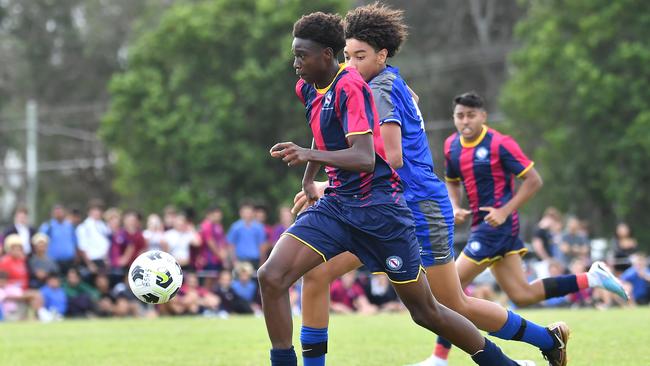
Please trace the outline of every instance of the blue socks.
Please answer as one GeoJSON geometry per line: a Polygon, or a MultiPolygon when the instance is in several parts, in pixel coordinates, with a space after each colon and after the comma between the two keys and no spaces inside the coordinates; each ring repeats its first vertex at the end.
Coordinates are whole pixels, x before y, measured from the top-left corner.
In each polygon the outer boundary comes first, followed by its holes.
{"type": "Polygon", "coordinates": [[[548,350],[554,347],[554,340],[546,328],[540,326],[534,323],[527,321],[512,311],[508,311],[507,321],[499,331],[488,333],[491,335],[506,340],[513,340],[525,342],[535,346],[544,351],[548,350]]]}
{"type": "Polygon", "coordinates": [[[301,326],[300,339],[302,344],[303,354],[302,352],[304,366],[325,366],[325,357],[327,352],[328,330],[327,328],[313,328],[305,326],[301,326]]]}
{"type": "Polygon", "coordinates": [[[515,362],[503,354],[500,348],[486,338],[485,339],[485,344],[484,349],[473,355],[472,354],[472,358],[477,365],[484,366],[518,366],[515,362]]]}
{"type": "Polygon", "coordinates": [[[297,358],[293,346],[288,349],[271,349],[270,353],[271,363],[272,366],[297,366],[297,358]]]}

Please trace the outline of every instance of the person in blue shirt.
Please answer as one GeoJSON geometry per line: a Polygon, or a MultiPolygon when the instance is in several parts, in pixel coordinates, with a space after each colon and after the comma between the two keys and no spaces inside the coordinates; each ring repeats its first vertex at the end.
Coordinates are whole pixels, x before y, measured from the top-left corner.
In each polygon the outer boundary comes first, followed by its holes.
{"type": "Polygon", "coordinates": [[[265,241],[265,233],[263,225],[254,219],[254,205],[247,203],[243,203],[240,207],[239,213],[241,218],[232,224],[227,234],[227,241],[231,246],[231,250],[234,255],[233,261],[241,261],[251,263],[255,268],[259,267],[261,249],[265,241]]]}
{"type": "Polygon", "coordinates": [[[74,225],[66,219],[66,212],[64,206],[57,204],[52,209],[52,218],[40,226],[39,232],[46,234],[49,238],[48,257],[55,261],[62,273],[66,273],[75,263],[77,256],[77,238],[74,225]]]}
{"type": "Polygon", "coordinates": [[[44,307],[55,317],[61,317],[66,313],[67,307],[67,298],[65,292],[61,286],[61,281],[57,273],[51,273],[48,277],[44,286],[40,290],[44,303],[44,307]]]}
{"type": "Polygon", "coordinates": [[[630,260],[633,265],[621,274],[621,280],[629,284],[634,302],[639,305],[645,305],[650,303],[650,270],[647,263],[647,258],[643,253],[638,253],[631,256],[630,260]]]}

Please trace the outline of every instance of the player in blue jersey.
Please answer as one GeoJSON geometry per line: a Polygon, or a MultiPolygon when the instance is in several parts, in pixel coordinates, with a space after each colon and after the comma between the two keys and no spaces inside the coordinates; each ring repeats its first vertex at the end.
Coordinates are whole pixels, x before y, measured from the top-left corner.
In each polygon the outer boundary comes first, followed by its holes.
{"type": "Polygon", "coordinates": [[[422,271],[412,214],[404,202],[400,180],[386,161],[376,110],[370,89],[355,68],[338,65],[336,55],[346,45],[340,17],[319,12],[304,16],[294,24],[293,36],[294,67],[300,78],[296,86],[296,93],[305,106],[308,121],[314,137],[312,149],[300,147],[290,142],[276,144],[270,149],[271,156],[280,159],[289,166],[307,164],[303,180],[303,189],[309,198],[316,199],[315,175],[323,164],[330,179],[330,186],[323,197],[303,213],[278,241],[269,258],[258,272],[266,325],[272,345],[271,365],[297,365],[297,360],[292,345],[292,323],[288,289],[294,282],[311,269],[345,251],[356,254],[366,266],[374,271],[386,273],[393,282],[395,289],[416,323],[434,332],[442,334],[468,353],[477,364],[494,366],[517,365],[505,356],[498,347],[484,337],[467,319],[437,303],[431,293],[425,276],[419,276],[422,271]]]}
{"type": "MultiPolygon", "coordinates": [[[[379,121],[387,157],[391,166],[397,169],[405,188],[404,197],[414,215],[421,256],[433,294],[444,305],[466,317],[480,328],[504,339],[520,340],[534,345],[544,352],[556,354],[559,359],[565,352],[564,345],[555,339],[548,329],[527,321],[495,303],[465,296],[455,267],[452,246],[453,242],[454,216],[445,185],[435,174],[423,119],[412,94],[396,68],[386,64],[387,59],[395,54],[406,37],[406,27],[403,23],[402,12],[375,4],[358,8],[348,13],[345,19],[346,44],[345,51],[346,61],[357,69],[371,87],[379,115],[379,121]]],[[[303,285],[303,326],[301,334],[304,349],[314,350],[319,343],[320,354],[312,351],[303,355],[304,365],[309,366],[323,365],[327,340],[329,283],[343,274],[360,266],[361,262],[352,253],[344,253],[319,266],[305,275],[303,285]]],[[[305,203],[305,196],[299,193],[296,200],[296,209],[300,209],[305,203]]],[[[433,357],[422,364],[433,363],[433,357]]]]}

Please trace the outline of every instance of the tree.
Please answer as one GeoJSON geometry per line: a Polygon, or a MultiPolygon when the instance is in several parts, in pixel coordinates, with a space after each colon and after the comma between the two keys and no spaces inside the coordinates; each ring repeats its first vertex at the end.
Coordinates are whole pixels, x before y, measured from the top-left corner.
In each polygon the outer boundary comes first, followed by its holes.
{"type": "Polygon", "coordinates": [[[522,47],[511,56],[513,74],[503,90],[501,105],[509,118],[511,131],[522,139],[523,145],[534,148],[533,154],[546,181],[541,200],[591,219],[597,233],[610,233],[617,220],[625,220],[645,232],[636,232],[647,243],[650,238],[650,232],[646,229],[650,199],[647,188],[650,177],[650,88],[646,85],[650,77],[650,3],[642,0],[580,0],[572,1],[548,0],[533,2],[527,18],[519,24],[517,34],[522,47]]]}
{"type": "Polygon", "coordinates": [[[300,186],[300,169],[289,169],[270,158],[268,151],[274,142],[290,140],[307,145],[310,141],[303,110],[293,91],[296,80],[290,51],[292,23],[302,15],[315,10],[341,11],[347,8],[344,0],[303,1],[285,0],[279,8],[278,2],[270,0],[244,0],[240,1],[212,0],[174,5],[164,14],[158,27],[138,38],[129,49],[126,71],[115,75],[110,83],[111,105],[103,121],[102,135],[117,156],[117,179],[115,187],[132,205],[151,210],[158,209],[169,203],[201,209],[218,201],[228,210],[245,198],[258,199],[273,204],[290,199],[300,186]]]}

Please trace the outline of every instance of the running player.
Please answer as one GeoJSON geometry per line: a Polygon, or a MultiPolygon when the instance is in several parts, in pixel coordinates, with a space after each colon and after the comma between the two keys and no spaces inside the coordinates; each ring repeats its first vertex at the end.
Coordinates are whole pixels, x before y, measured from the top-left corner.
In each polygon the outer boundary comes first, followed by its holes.
{"type": "MultiPolygon", "coordinates": [[[[346,38],[345,57],[350,66],[354,66],[371,87],[378,112],[387,158],[392,167],[396,168],[405,186],[404,196],[415,218],[417,235],[421,248],[421,256],[433,294],[444,305],[466,317],[480,328],[508,340],[512,339],[527,342],[552,355],[554,360],[565,358],[565,348],[547,329],[526,320],[494,303],[465,296],[455,269],[453,251],[453,213],[445,185],[435,174],[422,117],[415,101],[397,69],[386,64],[388,58],[396,54],[407,35],[402,12],[382,5],[374,4],[358,8],[348,13],[344,21],[346,38]]],[[[329,283],[343,274],[360,266],[361,262],[350,252],[339,255],[304,275],[303,286],[303,326],[301,330],[302,349],[315,350],[317,345],[321,352],[308,351],[302,354],[305,366],[320,366],[325,364],[325,353],[327,340],[329,283]]],[[[298,194],[296,208],[300,208],[305,203],[305,195],[298,194]]]]}
{"type": "MultiPolygon", "coordinates": [[[[542,185],[542,179],[534,167],[534,163],[524,154],[514,139],[486,126],[487,116],[482,98],[474,93],[466,93],[456,97],[453,102],[454,106],[453,119],[458,132],[450,136],[445,142],[446,174],[447,186],[454,210],[456,223],[462,223],[472,215],[472,225],[470,237],[456,264],[463,289],[479,274],[489,267],[501,288],[516,305],[523,306],[534,304],[546,299],[563,296],[586,288],[601,287],[615,293],[627,301],[627,295],[622,286],[602,262],[595,262],[587,273],[567,275],[541,279],[529,283],[523,270],[521,257],[527,250],[519,237],[519,221],[517,210],[525,202],[531,198],[542,185]],[[471,211],[461,208],[461,181],[467,194],[471,211]],[[515,191],[514,184],[515,176],[523,181],[519,189],[515,191]]],[[[567,326],[561,323],[550,328],[556,338],[565,343],[568,336],[567,326]]],[[[440,352],[432,357],[435,365],[446,365],[447,352],[440,352]]],[[[450,348],[450,344],[439,337],[437,348],[450,348]]],[[[566,365],[566,360],[556,364],[550,356],[551,365],[566,365]]]]}
{"type": "Polygon", "coordinates": [[[420,275],[422,270],[412,214],[404,202],[400,179],[386,162],[376,111],[370,89],[355,69],[338,65],[336,55],[346,45],[340,16],[318,12],[303,17],[294,24],[292,51],[294,55],[294,68],[300,77],[295,91],[306,107],[308,121],[313,133],[313,149],[300,147],[290,142],[276,144],[270,149],[271,156],[280,159],[290,167],[307,163],[303,180],[303,189],[309,198],[316,199],[316,188],[313,180],[321,165],[325,165],[331,184],[324,197],[303,213],[278,241],[269,258],[258,272],[266,325],[272,345],[271,365],[297,365],[297,360],[292,345],[292,323],[288,288],[309,270],[345,251],[352,251],[371,270],[386,273],[416,323],[448,338],[468,353],[478,365],[517,365],[505,356],[498,347],[482,336],[468,320],[436,302],[429,289],[426,277],[420,275]]]}

